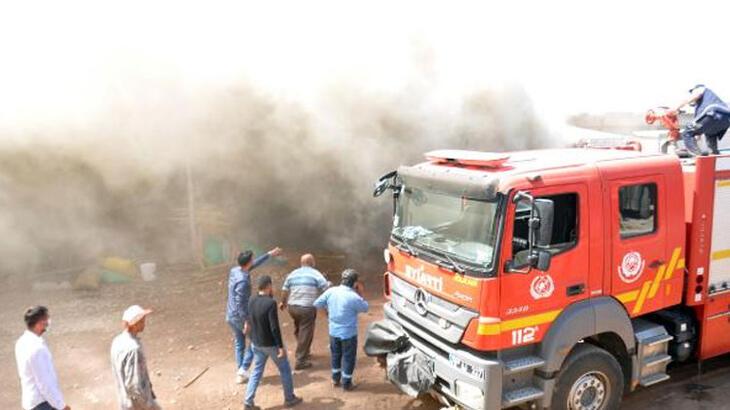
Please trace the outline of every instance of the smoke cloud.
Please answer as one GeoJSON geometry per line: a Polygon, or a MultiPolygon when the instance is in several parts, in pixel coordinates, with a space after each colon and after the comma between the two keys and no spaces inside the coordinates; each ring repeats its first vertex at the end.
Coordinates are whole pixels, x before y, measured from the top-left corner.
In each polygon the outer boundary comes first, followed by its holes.
{"type": "MultiPolygon", "coordinates": [[[[195,260],[205,237],[225,237],[234,246],[273,246],[342,252],[357,257],[383,247],[389,230],[390,200],[371,198],[372,182],[400,164],[421,162],[423,152],[441,147],[499,151],[542,146],[547,133],[527,91],[517,82],[506,80],[485,53],[474,54],[475,37],[459,49],[423,35],[417,23],[405,27],[403,18],[365,7],[358,11],[331,5],[294,6],[284,15],[276,5],[255,9],[235,4],[188,7],[174,3],[149,5],[148,14],[124,7],[106,10],[95,2],[73,2],[40,15],[25,5],[8,12],[0,32],[24,41],[11,44],[0,75],[0,205],[0,274],[26,274],[89,264],[99,258],[112,255],[165,263],[195,260]],[[195,240],[191,239],[189,204],[193,202],[195,240]],[[326,19],[321,11],[338,12],[342,19],[326,19]],[[167,19],[171,4],[177,12],[175,19],[167,19]],[[469,65],[467,56],[475,56],[476,65],[469,65]]],[[[435,24],[438,33],[447,34],[448,28],[435,24]]]]}
{"type": "Polygon", "coordinates": [[[474,90],[449,112],[441,112],[429,87],[413,87],[409,84],[390,94],[376,94],[344,83],[322,91],[316,109],[301,104],[276,100],[244,82],[183,95],[177,84],[129,84],[125,99],[117,98],[85,129],[39,128],[28,138],[16,131],[0,148],[0,231],[4,245],[0,250],[0,270],[18,273],[78,265],[108,254],[171,262],[191,259],[186,168],[192,176],[198,235],[223,234],[238,243],[335,250],[357,255],[384,245],[389,227],[390,201],[371,198],[372,183],[380,175],[402,164],[420,161],[424,151],[442,147],[493,150],[519,149],[533,146],[545,134],[525,95],[519,87],[491,90],[474,90]],[[149,89],[156,89],[159,98],[152,98],[149,89]]]}

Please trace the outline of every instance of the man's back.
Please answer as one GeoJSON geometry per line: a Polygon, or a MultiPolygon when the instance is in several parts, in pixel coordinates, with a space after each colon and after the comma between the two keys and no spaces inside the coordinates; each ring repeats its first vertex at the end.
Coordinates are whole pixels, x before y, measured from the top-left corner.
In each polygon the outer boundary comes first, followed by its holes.
{"type": "Polygon", "coordinates": [[[282,347],[283,345],[278,320],[278,315],[275,301],[271,296],[257,295],[250,300],[249,305],[249,322],[251,330],[251,338],[254,346],[261,347],[282,347]]]}
{"type": "Polygon", "coordinates": [[[728,113],[728,106],[721,98],[710,89],[703,86],[699,99],[697,101],[695,109],[695,122],[707,115],[714,115],[715,111],[719,111],[723,113],[728,113]]]}
{"type": "Polygon", "coordinates": [[[348,338],[357,335],[357,314],[367,312],[369,307],[367,302],[353,289],[348,286],[341,285],[329,289],[315,301],[315,306],[319,308],[326,308],[328,312],[330,331],[331,336],[343,338],[348,338]]]}
{"type": "Polygon", "coordinates": [[[319,295],[328,285],[328,283],[324,276],[317,270],[311,267],[303,266],[291,272],[286,278],[282,289],[289,292],[287,304],[292,305],[306,307],[311,307],[314,301],[319,295]]]}

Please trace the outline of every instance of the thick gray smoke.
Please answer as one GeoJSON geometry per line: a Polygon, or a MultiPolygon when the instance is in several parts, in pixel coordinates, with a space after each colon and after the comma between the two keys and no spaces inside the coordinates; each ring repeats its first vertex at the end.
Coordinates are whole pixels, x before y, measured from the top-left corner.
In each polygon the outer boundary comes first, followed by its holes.
{"type": "Polygon", "coordinates": [[[342,251],[352,255],[363,255],[384,245],[389,227],[390,201],[371,197],[372,184],[377,177],[401,164],[421,161],[423,152],[437,148],[460,148],[498,151],[534,147],[546,134],[525,93],[519,87],[473,91],[448,110],[434,103],[434,89],[409,85],[386,95],[371,93],[354,86],[338,85],[322,91],[315,104],[307,105],[274,98],[244,83],[186,93],[178,83],[151,84],[143,81],[126,87],[123,95],[114,95],[90,125],[76,128],[44,126],[29,130],[0,130],[6,143],[0,144],[0,274],[28,273],[82,265],[109,254],[167,263],[194,260],[188,216],[188,169],[191,174],[197,235],[221,235],[235,244],[277,245],[301,249],[342,251]]]}

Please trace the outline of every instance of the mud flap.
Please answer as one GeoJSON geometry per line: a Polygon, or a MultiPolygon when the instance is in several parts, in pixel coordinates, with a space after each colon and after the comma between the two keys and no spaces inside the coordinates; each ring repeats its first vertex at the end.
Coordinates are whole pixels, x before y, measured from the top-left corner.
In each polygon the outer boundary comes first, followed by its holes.
{"type": "Polygon", "coordinates": [[[365,354],[372,357],[385,358],[387,373],[387,378],[401,390],[410,396],[415,397],[427,392],[432,388],[435,380],[433,360],[411,345],[408,334],[404,330],[401,325],[394,321],[388,319],[372,323],[368,327],[364,346],[365,354]]]}
{"type": "Polygon", "coordinates": [[[391,353],[387,355],[387,373],[388,379],[406,394],[412,397],[417,397],[422,394],[430,391],[433,386],[435,381],[434,366],[434,361],[414,347],[408,349],[399,353],[391,353]]]}
{"type": "Polygon", "coordinates": [[[373,357],[384,356],[391,353],[395,353],[403,351],[410,347],[409,338],[401,325],[391,320],[387,319],[371,323],[368,327],[364,345],[364,350],[367,356],[373,357]]]}

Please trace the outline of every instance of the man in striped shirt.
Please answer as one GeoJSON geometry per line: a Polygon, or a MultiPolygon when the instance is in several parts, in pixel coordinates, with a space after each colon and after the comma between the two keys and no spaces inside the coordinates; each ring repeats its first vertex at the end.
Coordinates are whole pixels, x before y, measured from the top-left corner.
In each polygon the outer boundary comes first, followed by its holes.
{"type": "Polygon", "coordinates": [[[310,254],[304,254],[300,261],[301,267],[291,272],[284,281],[282,292],[282,301],[279,306],[281,310],[287,309],[294,322],[295,328],[294,334],[297,339],[295,370],[307,369],[313,365],[309,362],[310,350],[314,333],[317,310],[313,306],[314,300],[327,288],[331,285],[319,271],[315,269],[315,257],[310,254]]]}

